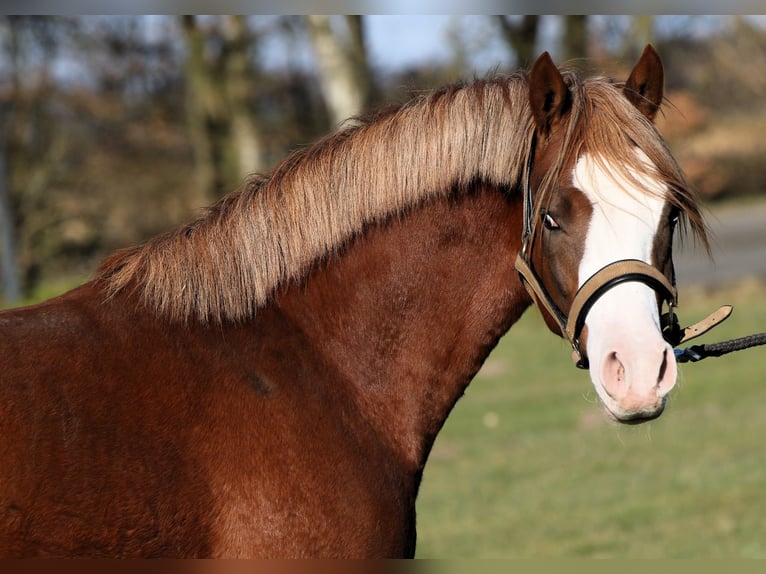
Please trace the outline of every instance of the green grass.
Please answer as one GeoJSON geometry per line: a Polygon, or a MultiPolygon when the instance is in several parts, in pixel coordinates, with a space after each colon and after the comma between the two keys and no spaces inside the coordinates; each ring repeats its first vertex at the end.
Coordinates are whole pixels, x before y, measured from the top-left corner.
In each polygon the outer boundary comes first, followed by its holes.
{"type": "MultiPolygon", "coordinates": [[[[631,428],[607,421],[586,372],[573,368],[566,344],[548,332],[533,309],[505,336],[454,410],[438,438],[426,469],[418,501],[418,557],[656,557],[679,558],[766,557],[766,346],[680,367],[679,382],[664,413],[658,420],[631,428]]],[[[723,303],[735,304],[734,315],[724,324],[695,342],[715,341],[766,330],[766,288],[745,284],[714,297],[682,292],[681,322],[689,325],[723,303]]]]}
{"type": "Polygon", "coordinates": [[[29,305],[41,302],[61,294],[87,282],[90,278],[83,276],[76,276],[53,281],[48,281],[37,286],[31,293],[20,300],[12,303],[5,301],[0,296],[0,310],[4,309],[29,305]]]}

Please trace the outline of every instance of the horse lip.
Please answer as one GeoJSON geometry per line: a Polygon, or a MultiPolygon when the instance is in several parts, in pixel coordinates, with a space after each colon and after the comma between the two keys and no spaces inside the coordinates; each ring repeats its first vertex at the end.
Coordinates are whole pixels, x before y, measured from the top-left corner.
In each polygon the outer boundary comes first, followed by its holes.
{"type": "Polygon", "coordinates": [[[666,401],[663,400],[659,407],[655,411],[649,412],[640,412],[619,416],[613,412],[610,408],[604,405],[604,408],[609,418],[616,422],[627,425],[638,425],[656,419],[664,412],[666,401]]]}

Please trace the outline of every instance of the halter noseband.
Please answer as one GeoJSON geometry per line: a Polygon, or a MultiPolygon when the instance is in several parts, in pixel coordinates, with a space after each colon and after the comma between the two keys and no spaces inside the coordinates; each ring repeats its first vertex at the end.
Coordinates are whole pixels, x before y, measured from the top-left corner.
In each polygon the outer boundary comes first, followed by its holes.
{"type": "MultiPolygon", "coordinates": [[[[580,287],[575,295],[568,314],[564,314],[555,303],[535,272],[523,249],[517,256],[515,265],[529,294],[539,307],[545,308],[557,324],[562,335],[571,343],[573,350],[573,360],[578,368],[587,369],[589,365],[587,356],[581,347],[580,338],[588,312],[598,299],[613,287],[628,282],[640,282],[649,286],[661,296],[661,300],[668,304],[669,312],[663,315],[664,322],[669,323],[675,316],[673,309],[677,301],[677,293],[675,288],[662,273],[652,266],[642,261],[634,259],[618,260],[604,267],[595,273],[580,287]]],[[[664,332],[672,325],[663,325],[664,332]]]]}

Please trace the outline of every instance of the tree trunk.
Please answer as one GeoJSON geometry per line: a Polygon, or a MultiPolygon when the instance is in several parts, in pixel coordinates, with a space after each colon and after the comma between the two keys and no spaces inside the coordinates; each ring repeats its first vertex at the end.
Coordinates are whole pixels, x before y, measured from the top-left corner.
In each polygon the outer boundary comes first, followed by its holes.
{"type": "Polygon", "coordinates": [[[570,60],[583,59],[587,57],[588,50],[587,47],[588,38],[587,33],[587,16],[583,15],[567,15],[565,19],[564,49],[563,60],[570,60]]]}
{"type": "Polygon", "coordinates": [[[627,46],[624,47],[625,59],[628,61],[633,61],[637,59],[647,44],[653,43],[654,39],[654,19],[652,15],[637,15],[631,17],[631,33],[626,36],[626,40],[627,46]]]}
{"type": "Polygon", "coordinates": [[[264,147],[255,115],[252,111],[251,100],[253,76],[248,60],[248,48],[251,44],[251,38],[247,31],[246,18],[242,16],[227,16],[224,25],[224,36],[226,40],[225,85],[230,119],[231,137],[225,142],[229,150],[227,154],[231,162],[228,177],[241,180],[253,172],[264,169],[262,160],[264,153],[264,147]]]}
{"type": "Polygon", "coordinates": [[[535,56],[536,45],[540,16],[534,15],[526,15],[517,23],[507,16],[501,15],[497,15],[496,20],[500,26],[505,41],[515,54],[517,66],[525,67],[530,66],[535,56]]]}
{"type": "Polygon", "coordinates": [[[224,191],[224,184],[212,134],[223,120],[225,105],[218,90],[214,88],[210,70],[205,55],[205,40],[203,32],[197,25],[195,16],[182,16],[182,27],[188,52],[185,70],[187,119],[194,156],[196,187],[193,197],[189,199],[200,206],[205,205],[224,191]]]}
{"type": "Polygon", "coordinates": [[[369,104],[372,96],[373,81],[368,59],[365,39],[364,24],[361,15],[347,15],[345,18],[350,36],[350,57],[356,72],[355,76],[357,83],[357,87],[361,94],[362,106],[362,110],[369,104]]]}
{"type": "Polygon", "coordinates": [[[360,114],[366,106],[369,98],[371,80],[364,42],[361,16],[346,16],[349,35],[348,41],[344,42],[331,28],[329,17],[324,15],[308,15],[306,20],[319,71],[320,85],[332,124],[336,127],[348,118],[360,114]]]}
{"type": "Polygon", "coordinates": [[[7,172],[5,136],[5,112],[0,109],[0,277],[2,281],[2,299],[4,303],[16,303],[21,297],[18,275],[16,245],[16,237],[13,213],[10,200],[10,191],[8,187],[10,179],[7,172]]]}
{"type": "Polygon", "coordinates": [[[193,199],[203,205],[239,186],[247,175],[263,168],[263,144],[251,102],[253,76],[248,57],[248,51],[253,42],[244,16],[227,16],[213,32],[217,37],[219,49],[215,51],[206,51],[206,34],[194,16],[183,16],[182,26],[189,54],[186,65],[187,95],[187,117],[194,154],[198,196],[193,199]]]}

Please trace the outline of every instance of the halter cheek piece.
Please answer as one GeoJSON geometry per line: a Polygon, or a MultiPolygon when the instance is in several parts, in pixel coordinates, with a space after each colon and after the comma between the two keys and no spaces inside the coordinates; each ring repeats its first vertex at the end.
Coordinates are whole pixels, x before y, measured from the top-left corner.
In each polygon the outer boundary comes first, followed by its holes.
{"type": "MultiPolygon", "coordinates": [[[[531,262],[531,247],[534,230],[533,221],[533,205],[530,182],[534,158],[535,140],[533,139],[524,181],[523,202],[524,225],[522,236],[522,246],[514,264],[528,293],[537,306],[546,310],[556,323],[561,333],[572,345],[572,358],[578,368],[587,369],[589,365],[588,357],[581,347],[580,338],[588,313],[597,300],[613,287],[628,282],[642,282],[658,293],[661,308],[666,302],[669,310],[661,316],[661,329],[663,337],[671,346],[675,347],[706,332],[726,319],[731,314],[732,306],[723,306],[700,322],[684,329],[679,326],[678,318],[672,309],[677,305],[677,291],[673,282],[652,265],[636,259],[619,260],[605,266],[584,282],[575,295],[567,315],[558,307],[542,283],[531,262]]],[[[718,356],[710,353],[704,355],[696,351],[705,346],[699,346],[675,351],[678,362],[693,361],[709,356],[718,356]]]]}

